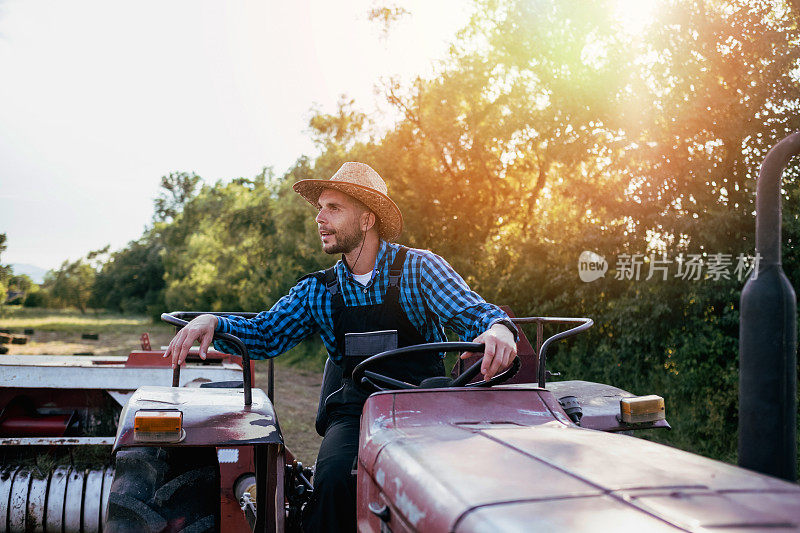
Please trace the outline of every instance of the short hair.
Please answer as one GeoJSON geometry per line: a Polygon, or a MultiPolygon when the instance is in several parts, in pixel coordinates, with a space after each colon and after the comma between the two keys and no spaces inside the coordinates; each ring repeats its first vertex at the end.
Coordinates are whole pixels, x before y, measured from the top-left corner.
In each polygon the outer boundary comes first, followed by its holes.
{"type": "Polygon", "coordinates": [[[380,220],[376,213],[365,204],[356,198],[349,195],[345,195],[353,202],[354,207],[359,211],[359,215],[368,212],[374,215],[375,221],[374,227],[380,234],[380,220]]]}

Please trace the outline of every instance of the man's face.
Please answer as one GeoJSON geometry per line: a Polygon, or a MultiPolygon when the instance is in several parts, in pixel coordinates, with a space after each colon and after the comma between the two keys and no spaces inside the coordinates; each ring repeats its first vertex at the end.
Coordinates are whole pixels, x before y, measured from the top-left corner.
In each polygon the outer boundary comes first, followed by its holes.
{"type": "Polygon", "coordinates": [[[348,195],[335,190],[326,189],[320,194],[317,207],[319,212],[315,220],[318,224],[319,233],[321,238],[323,251],[329,254],[348,253],[361,244],[364,236],[360,226],[360,218],[363,212],[348,195]]]}

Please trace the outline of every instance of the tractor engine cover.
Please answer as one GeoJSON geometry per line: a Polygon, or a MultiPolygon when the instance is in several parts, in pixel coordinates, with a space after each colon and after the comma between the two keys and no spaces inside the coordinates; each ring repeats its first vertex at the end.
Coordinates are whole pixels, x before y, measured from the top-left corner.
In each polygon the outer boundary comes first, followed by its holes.
{"type": "Polygon", "coordinates": [[[393,531],[528,531],[545,530],[583,532],[622,529],[633,531],[682,531],[708,528],[718,532],[757,528],[800,527],[800,486],[634,437],[581,428],[570,421],[550,390],[516,385],[512,387],[409,390],[376,393],[369,398],[362,413],[358,473],[359,530],[380,532],[387,526],[393,531]]]}

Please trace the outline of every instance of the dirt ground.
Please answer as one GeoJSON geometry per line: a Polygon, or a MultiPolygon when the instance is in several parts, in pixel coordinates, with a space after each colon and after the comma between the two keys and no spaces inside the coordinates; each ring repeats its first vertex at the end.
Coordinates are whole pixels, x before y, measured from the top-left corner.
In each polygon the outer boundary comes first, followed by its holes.
{"type": "MultiPolygon", "coordinates": [[[[314,425],[322,379],[322,373],[297,369],[280,363],[278,358],[275,365],[275,406],[279,422],[287,448],[305,465],[312,465],[316,459],[319,446],[322,439],[316,432],[314,425]]],[[[255,386],[267,391],[268,365],[266,361],[255,361],[255,386]]]]}

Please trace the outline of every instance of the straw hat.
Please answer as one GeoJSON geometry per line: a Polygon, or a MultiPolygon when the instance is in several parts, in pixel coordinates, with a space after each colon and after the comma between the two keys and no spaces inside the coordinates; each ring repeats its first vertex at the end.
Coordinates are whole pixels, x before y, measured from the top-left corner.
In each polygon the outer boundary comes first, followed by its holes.
{"type": "Polygon", "coordinates": [[[322,190],[331,189],[340,191],[358,200],[367,206],[377,216],[379,236],[388,241],[393,241],[401,234],[403,224],[401,212],[395,203],[388,197],[386,184],[376,171],[366,164],[357,162],[346,162],[341,167],[329,180],[315,180],[311,179],[298,181],[293,185],[293,189],[316,208],[322,190]]]}

